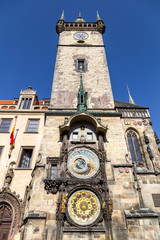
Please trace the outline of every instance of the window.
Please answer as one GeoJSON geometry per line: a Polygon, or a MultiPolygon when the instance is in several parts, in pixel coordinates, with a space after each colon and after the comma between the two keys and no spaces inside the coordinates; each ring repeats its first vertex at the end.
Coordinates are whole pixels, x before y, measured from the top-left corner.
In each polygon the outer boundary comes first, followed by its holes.
{"type": "Polygon", "coordinates": [[[50,101],[46,101],[45,100],[44,105],[50,105],[50,101]]]}
{"type": "Polygon", "coordinates": [[[11,120],[5,119],[4,118],[1,122],[0,128],[0,132],[8,132],[10,127],[11,120]]]}
{"type": "Polygon", "coordinates": [[[72,138],[73,140],[77,140],[78,138],[78,132],[73,132],[72,138]]]}
{"type": "Polygon", "coordinates": [[[50,173],[50,177],[53,181],[53,179],[56,179],[57,173],[57,165],[53,165],[52,164],[50,173]]]}
{"type": "Polygon", "coordinates": [[[87,61],[84,59],[79,59],[75,60],[75,67],[77,72],[86,72],[87,70],[87,61]]]}
{"type": "Polygon", "coordinates": [[[135,132],[131,130],[127,133],[127,138],[130,152],[133,164],[135,162],[140,163],[138,162],[143,162],[141,154],[139,145],[137,137],[135,132]]]}
{"type": "Polygon", "coordinates": [[[84,72],[85,70],[85,60],[78,60],[78,71],[80,72],[84,72]]]}
{"type": "Polygon", "coordinates": [[[0,158],[1,156],[1,155],[3,147],[0,147],[0,158]]]}
{"type": "Polygon", "coordinates": [[[31,104],[32,100],[32,98],[22,98],[20,106],[20,109],[30,109],[31,104]]]}
{"type": "Polygon", "coordinates": [[[33,151],[33,149],[29,149],[23,148],[20,160],[19,167],[20,168],[29,168],[30,167],[31,159],[33,151]]]}
{"type": "Polygon", "coordinates": [[[27,120],[29,121],[28,124],[27,132],[37,132],[39,120],[35,119],[31,120],[27,120]]]}
{"type": "Polygon", "coordinates": [[[89,132],[87,132],[87,140],[92,140],[93,138],[93,134],[89,132]]]}

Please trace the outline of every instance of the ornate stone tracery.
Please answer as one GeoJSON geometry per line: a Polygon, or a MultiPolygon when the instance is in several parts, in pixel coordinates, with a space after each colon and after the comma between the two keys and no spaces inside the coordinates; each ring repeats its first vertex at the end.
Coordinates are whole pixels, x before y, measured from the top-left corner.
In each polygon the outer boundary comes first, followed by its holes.
{"type": "Polygon", "coordinates": [[[12,240],[14,237],[14,236],[18,230],[20,226],[21,222],[21,219],[23,207],[22,199],[21,201],[18,194],[17,196],[16,193],[11,191],[9,188],[3,188],[0,192],[0,207],[5,206],[9,206],[10,212],[12,212],[12,221],[10,230],[8,240],[12,240]]]}

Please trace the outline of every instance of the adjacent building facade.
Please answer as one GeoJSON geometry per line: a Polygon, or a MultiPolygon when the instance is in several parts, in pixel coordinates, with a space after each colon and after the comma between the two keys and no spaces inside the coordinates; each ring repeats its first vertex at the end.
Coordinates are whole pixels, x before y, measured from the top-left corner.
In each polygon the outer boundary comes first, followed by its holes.
{"type": "Polygon", "coordinates": [[[112,92],[104,45],[102,36],[105,31],[105,25],[97,13],[97,22],[85,22],[80,14],[75,22],[65,22],[63,13],[55,28],[59,37],[51,98],[39,101],[35,91],[30,88],[21,92],[19,98],[12,101],[0,101],[0,164],[1,168],[0,187],[0,239],[31,240],[58,240],[79,239],[116,240],[125,239],[131,240],[135,239],[156,240],[160,239],[159,219],[160,205],[160,155],[159,140],[152,128],[149,112],[147,107],[136,105],[130,95],[130,103],[114,100],[112,92]]]}

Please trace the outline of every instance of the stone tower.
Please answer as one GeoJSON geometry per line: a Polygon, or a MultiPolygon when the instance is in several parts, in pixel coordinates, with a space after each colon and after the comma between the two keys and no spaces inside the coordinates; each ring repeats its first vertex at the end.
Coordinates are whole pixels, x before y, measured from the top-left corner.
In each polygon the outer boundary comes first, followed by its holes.
{"type": "Polygon", "coordinates": [[[35,239],[57,240],[80,239],[114,240],[135,239],[159,239],[160,235],[158,223],[159,199],[159,164],[160,156],[151,125],[148,108],[137,105],[113,100],[112,92],[102,36],[105,30],[105,26],[97,13],[97,22],[85,22],[80,14],[75,22],[66,22],[63,15],[57,23],[56,30],[59,35],[59,39],[57,53],[51,98],[51,107],[45,114],[44,132],[40,150],[41,160],[35,166],[32,179],[26,194],[26,203],[23,232],[24,240],[35,239]]]}
{"type": "Polygon", "coordinates": [[[87,101],[88,109],[92,108],[95,109],[114,109],[114,104],[112,92],[106,58],[105,50],[102,35],[105,31],[105,27],[103,22],[99,17],[95,23],[91,22],[85,22],[79,13],[79,16],[75,22],[65,22],[63,16],[58,22],[56,28],[59,37],[57,53],[51,98],[51,106],[57,109],[72,108],[76,108],[77,104],[77,91],[79,87],[79,72],[83,72],[83,81],[87,95],[87,101]]]}
{"type": "Polygon", "coordinates": [[[160,141],[153,130],[148,108],[134,103],[129,91],[129,103],[113,100],[112,92],[102,36],[105,30],[104,24],[98,14],[96,22],[85,22],[80,13],[75,22],[65,22],[63,13],[60,19],[57,23],[56,28],[59,38],[51,98],[51,103],[49,107],[49,98],[39,102],[35,91],[29,89],[21,92],[20,98],[0,106],[1,121],[0,126],[0,160],[2,171],[0,197],[0,238],[12,240],[94,240],[160,240],[159,222],[160,208],[160,141]],[[12,146],[10,159],[7,158],[7,146],[8,139],[6,134],[16,111],[16,121],[19,132],[16,137],[15,148],[12,146]]]}

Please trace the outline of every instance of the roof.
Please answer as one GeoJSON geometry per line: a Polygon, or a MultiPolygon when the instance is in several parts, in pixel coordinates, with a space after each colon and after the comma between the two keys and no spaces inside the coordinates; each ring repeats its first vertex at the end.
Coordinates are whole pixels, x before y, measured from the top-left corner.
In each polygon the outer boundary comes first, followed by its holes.
{"type": "Polygon", "coordinates": [[[132,108],[136,109],[134,108],[144,109],[148,109],[148,107],[138,105],[129,103],[127,102],[120,101],[118,100],[114,100],[115,104],[115,107],[118,108],[132,108]]]}
{"type": "Polygon", "coordinates": [[[41,100],[39,100],[38,103],[39,105],[43,105],[43,101],[41,100]]]}
{"type": "Polygon", "coordinates": [[[14,100],[0,100],[0,105],[4,104],[8,104],[6,105],[10,104],[9,105],[14,103],[14,100]]]}

